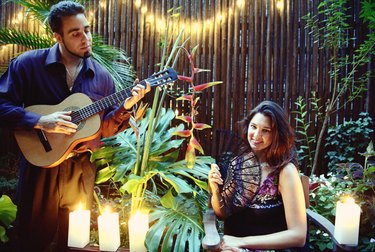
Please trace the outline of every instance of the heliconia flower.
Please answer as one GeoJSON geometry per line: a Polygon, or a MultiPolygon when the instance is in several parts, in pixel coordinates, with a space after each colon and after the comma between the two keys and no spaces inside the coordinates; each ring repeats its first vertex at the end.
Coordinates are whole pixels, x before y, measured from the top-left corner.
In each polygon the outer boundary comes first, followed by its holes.
{"type": "Polygon", "coordinates": [[[172,135],[175,135],[183,137],[187,137],[191,136],[191,131],[189,130],[184,130],[180,131],[177,131],[172,133],[172,135]]]}
{"type": "Polygon", "coordinates": [[[186,95],[176,98],[178,99],[175,100],[189,100],[189,101],[193,99],[193,95],[188,95],[190,94],[186,95]]]}
{"type": "Polygon", "coordinates": [[[193,78],[191,77],[184,76],[182,75],[178,75],[178,79],[182,81],[185,81],[190,83],[193,82],[193,78]]]}
{"type": "Polygon", "coordinates": [[[208,128],[211,128],[211,126],[207,124],[201,123],[195,123],[193,126],[194,129],[201,130],[208,128]]]}
{"type": "Polygon", "coordinates": [[[191,51],[191,55],[195,55],[196,52],[199,47],[199,45],[196,45],[191,51]]]}
{"type": "Polygon", "coordinates": [[[211,82],[198,85],[193,87],[193,89],[197,92],[201,91],[207,88],[215,85],[220,84],[223,82],[221,81],[213,81],[215,82],[211,82]]]}
{"type": "Polygon", "coordinates": [[[193,168],[195,164],[196,155],[195,154],[195,148],[193,147],[189,144],[188,144],[185,156],[185,159],[187,163],[187,167],[189,168],[193,168]]]}
{"type": "Polygon", "coordinates": [[[198,102],[200,98],[201,97],[197,97],[194,101],[191,101],[191,106],[194,107],[195,107],[198,102]]]}
{"type": "Polygon", "coordinates": [[[192,117],[190,116],[178,116],[175,118],[181,120],[185,122],[190,122],[188,123],[192,122],[192,117]]]}
{"type": "Polygon", "coordinates": [[[200,152],[202,154],[204,154],[203,148],[202,147],[198,141],[193,135],[190,139],[189,145],[190,145],[200,152]]]}

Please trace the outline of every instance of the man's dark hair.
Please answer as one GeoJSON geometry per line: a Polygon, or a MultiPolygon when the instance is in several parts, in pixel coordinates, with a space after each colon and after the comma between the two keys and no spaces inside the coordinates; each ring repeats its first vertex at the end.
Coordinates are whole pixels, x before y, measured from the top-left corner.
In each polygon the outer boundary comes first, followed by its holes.
{"type": "Polygon", "coordinates": [[[84,6],[76,2],[70,1],[61,1],[51,7],[50,12],[48,18],[48,22],[53,32],[56,32],[62,35],[61,33],[62,19],[63,17],[72,16],[79,14],[84,14],[85,12],[84,6]]]}

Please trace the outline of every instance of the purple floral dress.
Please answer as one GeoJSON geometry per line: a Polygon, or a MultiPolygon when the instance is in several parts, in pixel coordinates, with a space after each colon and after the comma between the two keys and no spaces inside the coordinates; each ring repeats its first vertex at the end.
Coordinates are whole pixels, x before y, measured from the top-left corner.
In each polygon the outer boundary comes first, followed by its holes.
{"type": "Polygon", "coordinates": [[[225,201],[225,206],[230,216],[224,220],[224,233],[229,235],[240,236],[256,235],[269,234],[287,229],[283,202],[278,189],[279,177],[279,169],[270,173],[260,186],[261,176],[260,165],[256,166],[252,165],[250,166],[241,160],[237,160],[237,164],[230,173],[233,173],[230,183],[225,182],[222,195],[225,201]],[[229,197],[228,196],[228,191],[230,192],[229,197]]]}
{"type": "MultiPolygon", "coordinates": [[[[232,177],[230,183],[233,197],[228,197],[225,201],[225,206],[229,215],[224,221],[224,234],[231,235],[239,237],[261,235],[278,232],[287,229],[283,202],[282,197],[278,189],[280,168],[271,172],[260,185],[261,177],[260,165],[256,166],[252,166],[250,180],[248,178],[244,180],[245,176],[244,172],[239,172],[235,169],[243,170],[240,166],[244,166],[244,162],[238,162],[242,165],[237,165],[228,173],[241,174],[243,176],[235,176],[238,180],[232,177]],[[246,186],[250,182],[253,186],[250,190],[246,190],[246,186]],[[251,198],[249,192],[253,192],[251,198]]],[[[248,250],[244,249],[244,251],[305,251],[304,248],[291,248],[293,249],[275,250],[248,250]]],[[[228,186],[227,179],[223,191],[222,195],[225,199],[225,190],[228,186]]],[[[249,169],[245,169],[248,175],[249,169]]]]}

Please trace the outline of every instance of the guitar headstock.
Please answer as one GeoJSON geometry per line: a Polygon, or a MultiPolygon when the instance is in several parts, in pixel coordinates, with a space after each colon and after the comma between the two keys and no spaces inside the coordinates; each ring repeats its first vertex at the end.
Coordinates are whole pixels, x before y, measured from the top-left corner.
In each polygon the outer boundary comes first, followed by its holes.
{"type": "Polygon", "coordinates": [[[164,70],[156,73],[155,73],[149,77],[144,81],[146,81],[150,83],[150,86],[159,86],[174,82],[178,78],[177,73],[173,68],[168,68],[164,70]]]}

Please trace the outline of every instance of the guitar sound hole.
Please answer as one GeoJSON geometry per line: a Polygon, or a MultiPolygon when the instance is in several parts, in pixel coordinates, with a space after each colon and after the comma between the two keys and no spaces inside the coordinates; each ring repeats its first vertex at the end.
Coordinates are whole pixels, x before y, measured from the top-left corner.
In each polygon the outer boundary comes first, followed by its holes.
{"type": "Polygon", "coordinates": [[[72,115],[71,113],[72,118],[72,122],[76,123],[78,127],[77,126],[77,131],[81,130],[85,125],[86,121],[85,120],[81,121],[79,117],[80,115],[76,111],[80,109],[80,108],[75,106],[71,106],[66,108],[65,107],[64,111],[72,111],[72,115]]]}

